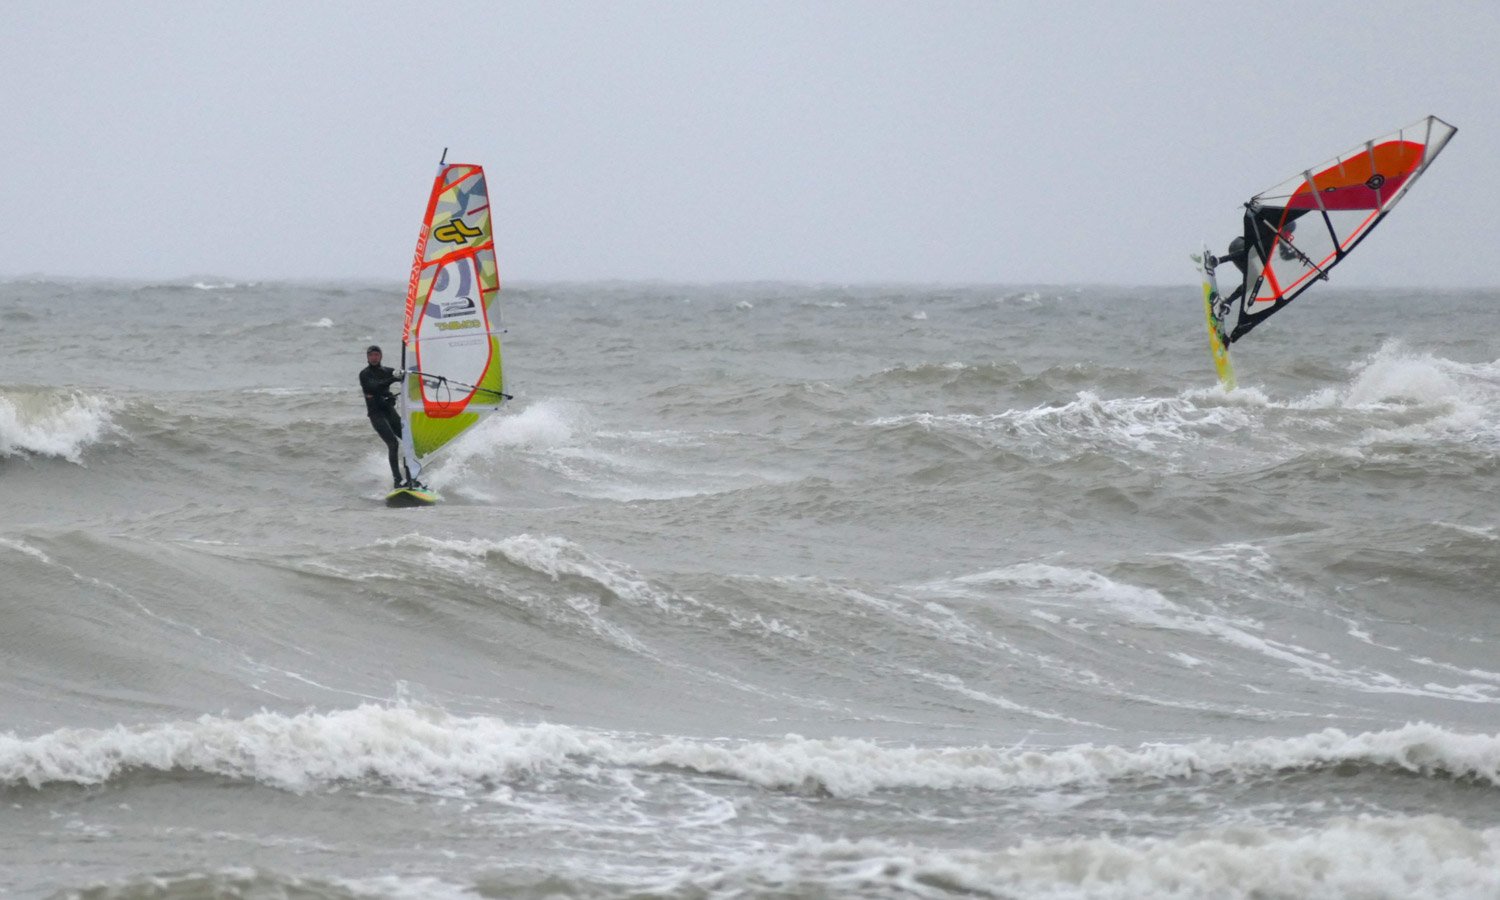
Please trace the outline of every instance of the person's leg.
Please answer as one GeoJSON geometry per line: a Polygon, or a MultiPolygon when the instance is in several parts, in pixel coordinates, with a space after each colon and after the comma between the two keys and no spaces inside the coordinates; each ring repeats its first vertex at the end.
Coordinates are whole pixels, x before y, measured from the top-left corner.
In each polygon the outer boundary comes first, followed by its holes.
{"type": "MultiPolygon", "coordinates": [[[[393,407],[386,410],[387,420],[397,440],[397,447],[403,434],[403,424],[399,414],[393,407]]],[[[400,469],[404,471],[404,482],[410,485],[413,481],[411,474],[404,461],[400,461],[400,469]]],[[[393,463],[393,473],[397,471],[397,464],[393,463]]],[[[395,457],[399,460],[399,450],[398,450],[395,457]]]]}
{"type": "Polygon", "coordinates": [[[395,421],[395,430],[390,420],[387,416],[371,415],[370,420],[373,427],[376,432],[386,444],[388,449],[388,459],[394,482],[398,487],[403,482],[399,465],[399,441],[397,437],[400,426],[399,417],[395,421]]]}

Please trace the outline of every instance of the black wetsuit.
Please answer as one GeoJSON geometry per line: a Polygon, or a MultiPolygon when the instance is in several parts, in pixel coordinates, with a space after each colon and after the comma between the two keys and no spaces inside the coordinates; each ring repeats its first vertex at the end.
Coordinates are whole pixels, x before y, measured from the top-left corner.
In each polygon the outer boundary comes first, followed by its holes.
{"type": "MultiPolygon", "coordinates": [[[[1279,248],[1278,254],[1282,260],[1292,260],[1298,257],[1292,242],[1296,226],[1296,220],[1306,214],[1306,210],[1286,210],[1278,208],[1253,210],[1245,214],[1244,233],[1232,239],[1225,254],[1216,258],[1216,263],[1231,262],[1241,274],[1241,281],[1228,296],[1222,297],[1214,315],[1222,322],[1226,319],[1231,308],[1242,300],[1246,287],[1244,280],[1253,247],[1257,260],[1265,260],[1274,245],[1279,248]]],[[[1232,333],[1221,333],[1226,345],[1249,331],[1260,319],[1242,317],[1232,333]]]]}
{"type": "Polygon", "coordinates": [[[394,481],[398,486],[405,482],[399,464],[399,443],[402,432],[401,420],[396,408],[396,398],[390,391],[390,386],[400,380],[391,367],[368,365],[359,373],[359,379],[366,403],[368,416],[375,431],[388,446],[389,462],[394,481]]]}

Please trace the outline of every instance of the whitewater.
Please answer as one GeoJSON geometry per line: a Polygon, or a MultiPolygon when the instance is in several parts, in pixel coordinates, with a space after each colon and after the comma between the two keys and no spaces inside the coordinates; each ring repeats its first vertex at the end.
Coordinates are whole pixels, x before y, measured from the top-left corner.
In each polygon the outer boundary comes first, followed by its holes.
{"type": "Polygon", "coordinates": [[[1500,352],[1500,291],[1330,288],[1301,300],[1234,348],[1239,390],[1216,387],[1196,287],[571,283],[506,286],[507,409],[464,436],[428,474],[447,501],[434,509],[387,510],[385,451],[365,418],[356,379],[368,343],[397,347],[402,284],[193,280],[160,283],[32,279],[0,281],[0,660],[0,894],[18,897],[175,898],[659,897],[1366,898],[1500,897],[1500,352]]]}

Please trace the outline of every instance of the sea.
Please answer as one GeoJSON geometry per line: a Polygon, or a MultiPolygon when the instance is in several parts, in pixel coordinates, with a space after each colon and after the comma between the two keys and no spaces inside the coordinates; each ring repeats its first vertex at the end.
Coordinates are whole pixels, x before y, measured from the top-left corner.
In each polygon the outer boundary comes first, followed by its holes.
{"type": "Polygon", "coordinates": [[[1239,388],[1218,387],[1195,282],[1157,286],[532,283],[503,291],[508,402],[427,469],[440,506],[389,510],[385,450],[366,419],[356,376],[373,341],[398,363],[404,282],[117,281],[34,279],[0,281],[0,895],[21,898],[1086,898],[1499,898],[1500,883],[1500,290],[1318,287],[1234,346],[1239,388]]]}

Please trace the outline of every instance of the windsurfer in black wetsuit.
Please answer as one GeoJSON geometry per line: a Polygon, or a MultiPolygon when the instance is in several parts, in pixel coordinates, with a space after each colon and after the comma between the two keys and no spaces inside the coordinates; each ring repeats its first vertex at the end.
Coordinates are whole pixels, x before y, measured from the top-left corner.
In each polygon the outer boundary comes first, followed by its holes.
{"type": "MultiPolygon", "coordinates": [[[[1290,242],[1296,227],[1296,220],[1303,212],[1285,214],[1280,210],[1276,210],[1284,215],[1279,229],[1277,223],[1261,215],[1246,218],[1254,222],[1256,237],[1261,248],[1279,247],[1279,257],[1284,260],[1292,260],[1298,256],[1290,242]]],[[[1226,261],[1231,262],[1241,274],[1241,281],[1228,296],[1220,296],[1215,315],[1220,322],[1224,321],[1233,305],[1241,298],[1245,290],[1243,279],[1248,266],[1250,247],[1250,242],[1243,233],[1232,239],[1224,255],[1210,258],[1210,265],[1215,266],[1226,261]]],[[[1232,336],[1221,333],[1226,348],[1230,342],[1232,336]]]]}
{"type": "Polygon", "coordinates": [[[392,368],[381,365],[382,351],[377,345],[371,345],[367,350],[367,366],[359,372],[359,379],[366,403],[367,413],[373,428],[388,447],[389,461],[395,489],[406,486],[410,479],[403,477],[399,464],[399,443],[402,432],[402,423],[396,408],[396,398],[390,391],[391,385],[401,380],[403,376],[394,372],[392,368]]]}
{"type": "MultiPolygon", "coordinates": [[[[1296,221],[1305,211],[1288,212],[1275,210],[1282,217],[1279,224],[1261,214],[1253,217],[1260,247],[1268,249],[1274,245],[1279,247],[1279,257],[1284,260],[1297,259],[1297,252],[1291,244],[1296,227],[1296,221]]],[[[1232,239],[1225,254],[1214,258],[1213,263],[1232,262],[1243,276],[1247,268],[1250,245],[1244,233],[1232,239]]]]}

